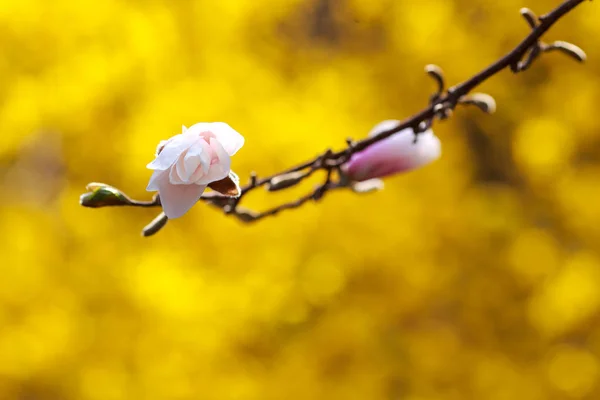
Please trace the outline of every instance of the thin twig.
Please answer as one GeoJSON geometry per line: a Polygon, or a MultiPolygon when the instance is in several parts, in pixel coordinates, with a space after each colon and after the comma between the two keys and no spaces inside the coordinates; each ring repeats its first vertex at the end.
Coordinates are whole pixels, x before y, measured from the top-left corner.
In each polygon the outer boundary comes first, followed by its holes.
{"type": "MultiPolygon", "coordinates": [[[[575,45],[560,41],[549,45],[540,41],[541,37],[561,18],[585,0],[567,0],[551,11],[537,18],[533,12],[528,9],[521,9],[521,14],[531,28],[531,32],[512,50],[495,62],[465,81],[445,90],[445,83],[441,69],[434,65],[426,66],[426,72],[436,81],[437,90],[430,98],[430,103],[427,107],[401,122],[393,128],[359,141],[346,139],[347,148],[336,152],[328,150],[316,157],[284,170],[260,179],[253,172],[248,183],[242,187],[238,198],[225,197],[215,192],[204,193],[200,199],[208,204],[236,217],[243,222],[255,222],[265,217],[275,215],[284,210],[296,208],[311,200],[318,201],[330,190],[352,187],[352,183],[344,177],[340,167],[355,154],[407,128],[412,128],[416,135],[430,127],[436,119],[445,119],[451,116],[452,110],[459,104],[475,104],[485,111],[491,111],[495,106],[492,96],[479,94],[467,96],[472,90],[497,73],[507,68],[516,73],[526,70],[541,53],[557,50],[580,61],[585,60],[585,53],[575,45]],[[261,212],[249,210],[239,205],[243,197],[260,187],[266,187],[271,191],[280,190],[294,186],[311,176],[319,170],[325,170],[326,180],[313,191],[295,200],[261,212]],[[337,181],[332,172],[337,172],[337,181]]],[[[160,207],[160,200],[157,195],[150,201],[137,201],[129,198],[117,189],[110,189],[118,192],[118,196],[98,205],[91,202],[84,204],[83,195],[81,203],[90,207],[124,205],[143,207],[160,207]],[[126,202],[117,205],[119,198],[126,198],[126,202]]],[[[144,231],[144,236],[156,233],[167,221],[162,213],[144,231]]]]}

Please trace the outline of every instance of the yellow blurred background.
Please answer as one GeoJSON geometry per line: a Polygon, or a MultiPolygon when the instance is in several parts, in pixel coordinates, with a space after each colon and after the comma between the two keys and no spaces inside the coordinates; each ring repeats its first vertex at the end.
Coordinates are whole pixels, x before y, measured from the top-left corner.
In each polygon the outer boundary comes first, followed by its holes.
{"type": "MultiPolygon", "coordinates": [[[[434,127],[443,144],[443,158],[422,170],[386,180],[386,190],[373,194],[331,193],[320,202],[247,226],[201,203],[152,238],[141,238],[140,231],[160,210],[124,208],[86,209],[77,204],[87,182],[98,181],[117,186],[135,198],[151,198],[145,190],[156,143],[199,121],[225,121],[245,136],[247,143],[233,159],[233,167],[244,183],[252,170],[264,176],[312,157],[327,148],[342,149],[346,137],[361,138],[380,120],[405,118],[425,106],[434,84],[422,71],[425,63],[439,64],[451,85],[467,78],[512,48],[529,30],[517,12],[524,5],[541,14],[559,5],[559,0],[496,1],[476,0],[110,0],[94,1],[0,0],[0,400],[107,400],[452,399],[598,399],[600,393],[600,125],[597,118],[600,99],[600,9],[595,1],[582,4],[551,30],[545,39],[572,41],[587,50],[589,61],[582,65],[556,53],[544,55],[529,71],[516,76],[505,70],[478,89],[496,97],[498,112],[490,117],[472,109],[458,109],[453,118],[434,127]]],[[[261,209],[298,195],[261,193],[245,198],[245,205],[261,209]]]]}

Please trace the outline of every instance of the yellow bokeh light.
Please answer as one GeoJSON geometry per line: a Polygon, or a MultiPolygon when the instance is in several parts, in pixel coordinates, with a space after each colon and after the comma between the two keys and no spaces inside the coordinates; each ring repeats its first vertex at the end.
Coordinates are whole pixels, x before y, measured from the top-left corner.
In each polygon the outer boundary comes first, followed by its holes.
{"type": "Polygon", "coordinates": [[[561,346],[554,351],[549,357],[547,368],[548,377],[553,384],[562,391],[567,393],[571,398],[582,398],[590,394],[597,381],[600,370],[597,359],[595,356],[584,350],[568,346],[561,346]]]}
{"type": "MultiPolygon", "coordinates": [[[[556,53],[544,54],[524,74],[499,73],[476,89],[494,96],[499,106],[493,116],[459,106],[450,120],[433,124],[442,144],[442,158],[423,169],[385,180],[385,190],[365,196],[339,190],[316,202],[248,226],[201,203],[150,239],[138,233],[160,210],[117,207],[92,210],[78,206],[79,196],[90,181],[112,184],[134,197],[148,199],[149,163],[159,142],[200,121],[225,121],[245,136],[246,145],[231,159],[244,184],[253,170],[262,177],[304,161],[329,148],[342,149],[347,138],[361,139],[382,119],[403,119],[424,107],[435,85],[422,69],[428,62],[442,66],[449,86],[473,75],[518,43],[529,30],[517,11],[527,5],[540,15],[560,2],[547,0],[511,1],[235,0],[145,1],[0,0],[0,317],[0,399],[155,400],[404,399],[419,400],[599,398],[600,279],[600,124],[595,114],[600,92],[597,2],[585,2],[549,31],[543,40],[570,40],[589,52],[583,65],[556,53]]],[[[242,201],[259,211],[312,189],[323,177],[316,177],[290,194],[256,191],[242,201]]]]}

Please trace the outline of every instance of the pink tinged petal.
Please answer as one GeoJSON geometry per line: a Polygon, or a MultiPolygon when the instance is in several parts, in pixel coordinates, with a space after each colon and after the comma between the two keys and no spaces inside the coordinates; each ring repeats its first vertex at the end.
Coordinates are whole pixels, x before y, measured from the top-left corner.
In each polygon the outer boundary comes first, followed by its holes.
{"type": "Polygon", "coordinates": [[[183,184],[187,183],[188,176],[185,169],[185,157],[189,150],[188,148],[186,151],[179,156],[175,165],[171,167],[170,178],[171,183],[176,184],[183,184]]]}
{"type": "Polygon", "coordinates": [[[207,184],[205,177],[209,171],[211,162],[212,154],[212,150],[209,145],[205,140],[200,140],[194,145],[194,149],[189,149],[200,156],[200,163],[199,165],[191,176],[189,181],[198,184],[207,184]]]}
{"type": "Polygon", "coordinates": [[[203,142],[202,143],[208,153],[209,151],[211,155],[211,164],[207,172],[203,177],[196,181],[199,184],[206,184],[224,179],[229,175],[231,164],[231,158],[217,139],[211,138],[209,143],[203,142]]]}
{"type": "Polygon", "coordinates": [[[186,135],[192,135],[205,137],[207,139],[214,137],[220,142],[229,156],[233,156],[244,144],[244,137],[224,122],[213,122],[209,123],[205,122],[201,122],[193,125],[186,130],[186,135]]]}
{"type": "Polygon", "coordinates": [[[211,136],[215,136],[210,132],[212,123],[200,122],[202,123],[197,123],[187,128],[183,135],[195,141],[200,139],[207,140],[211,136]]]}
{"type": "Polygon", "coordinates": [[[189,137],[180,134],[173,137],[165,144],[162,150],[155,159],[147,165],[147,168],[155,170],[165,170],[171,167],[177,160],[180,155],[193,143],[193,139],[189,137]]]}
{"type": "Polygon", "coordinates": [[[213,122],[211,127],[211,131],[229,156],[232,156],[244,145],[245,141],[244,137],[231,127],[227,124],[222,122],[213,122]]]}
{"type": "Polygon", "coordinates": [[[205,185],[189,184],[191,185],[173,185],[166,182],[160,185],[159,192],[161,202],[164,213],[170,219],[178,218],[185,214],[200,198],[206,187],[205,185]]]}
{"type": "Polygon", "coordinates": [[[191,176],[189,180],[191,182],[198,184],[201,179],[205,176],[207,169],[204,168],[204,164],[200,164],[197,168],[196,170],[191,176]]]}
{"type": "Polygon", "coordinates": [[[346,172],[352,179],[360,181],[377,177],[382,177],[390,174],[408,169],[410,163],[408,159],[414,137],[412,130],[409,129],[398,133],[390,137],[372,145],[366,149],[352,156],[351,160],[346,165],[346,172]]]}
{"type": "Polygon", "coordinates": [[[164,179],[165,176],[168,180],[168,176],[169,172],[167,171],[159,170],[155,170],[152,175],[146,189],[148,191],[158,191],[159,189],[159,182],[164,179]]]}
{"type": "Polygon", "coordinates": [[[201,167],[209,165],[208,155],[203,150],[199,139],[198,141],[188,149],[180,156],[175,165],[171,170],[170,180],[172,184],[186,184],[195,183],[194,176],[198,169],[203,170],[201,167]]]}
{"type": "Polygon", "coordinates": [[[190,174],[190,182],[194,182],[198,179],[193,179],[192,177],[198,170],[200,168],[206,172],[210,166],[211,158],[210,152],[207,152],[204,146],[206,142],[203,140],[198,140],[188,151],[185,157],[186,169],[190,174]]]}
{"type": "MultiPolygon", "coordinates": [[[[408,171],[427,164],[438,158],[441,154],[441,145],[439,140],[430,129],[418,135],[417,143],[414,143],[414,135],[411,129],[405,129],[387,138],[354,155],[344,168],[349,177],[354,180],[361,181],[373,178],[379,178],[402,172],[408,171]]],[[[377,126],[382,128],[378,130],[374,128],[375,134],[397,126],[397,121],[385,121],[377,126]]]]}
{"type": "Polygon", "coordinates": [[[179,174],[179,172],[177,166],[180,162],[178,160],[177,164],[169,169],[169,183],[173,184],[174,185],[180,185],[187,184],[182,178],[179,174]]]}
{"type": "Polygon", "coordinates": [[[163,210],[168,218],[172,219],[180,217],[188,211],[199,199],[207,186],[194,184],[188,185],[171,185],[168,171],[155,171],[152,176],[149,184],[147,190],[151,191],[158,190],[163,210]]]}
{"type": "Polygon", "coordinates": [[[211,161],[211,165],[217,163],[224,165],[224,167],[229,173],[231,162],[230,156],[222,144],[219,140],[215,138],[210,138],[209,144],[214,153],[214,157],[211,161]]]}

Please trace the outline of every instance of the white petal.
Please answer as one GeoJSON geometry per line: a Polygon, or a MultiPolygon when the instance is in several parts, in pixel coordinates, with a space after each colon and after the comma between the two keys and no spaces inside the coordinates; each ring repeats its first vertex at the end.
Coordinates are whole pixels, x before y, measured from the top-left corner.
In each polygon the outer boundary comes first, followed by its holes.
{"type": "Polygon", "coordinates": [[[182,164],[182,159],[180,158],[177,162],[175,166],[172,166],[169,170],[169,183],[176,185],[186,184],[187,182],[184,181],[182,177],[179,173],[178,166],[181,162],[182,164]]]}
{"type": "Polygon", "coordinates": [[[417,148],[414,154],[415,164],[419,166],[427,164],[437,159],[441,156],[441,143],[438,137],[434,135],[433,131],[428,130],[418,135],[417,140],[416,146],[417,148]]]}
{"type": "Polygon", "coordinates": [[[412,168],[420,167],[429,163],[440,157],[441,153],[441,144],[438,138],[434,135],[433,131],[429,129],[419,134],[415,144],[415,136],[411,128],[407,128],[372,146],[371,152],[374,157],[380,160],[387,160],[391,162],[403,160],[412,168]]]}
{"type": "Polygon", "coordinates": [[[225,169],[229,171],[231,164],[231,158],[222,144],[218,139],[210,138],[209,144],[216,154],[217,155],[218,163],[224,166],[225,169]]]}
{"type": "Polygon", "coordinates": [[[195,139],[180,134],[175,136],[168,141],[158,156],[152,162],[147,165],[147,168],[155,170],[165,170],[172,166],[183,152],[193,144],[195,139]]]}
{"type": "Polygon", "coordinates": [[[211,161],[211,152],[208,143],[202,139],[195,144],[189,151],[191,154],[199,156],[199,163],[196,168],[193,172],[189,179],[189,183],[198,183],[202,184],[202,179],[206,174],[209,170],[211,161]]]}
{"type": "Polygon", "coordinates": [[[193,146],[188,149],[180,156],[172,170],[170,178],[172,184],[185,184],[194,183],[198,180],[198,176],[202,176],[203,172],[207,170],[210,165],[210,155],[203,148],[202,143],[206,142],[203,140],[198,140],[193,146]],[[172,171],[176,169],[176,174],[172,171]]]}
{"type": "Polygon", "coordinates": [[[206,187],[205,185],[189,184],[191,185],[172,185],[167,183],[160,186],[159,193],[162,206],[164,212],[169,219],[173,219],[178,218],[185,214],[199,199],[206,187]]]}
{"type": "Polygon", "coordinates": [[[389,154],[390,157],[401,157],[415,153],[417,149],[415,141],[415,136],[412,129],[407,128],[379,142],[380,146],[378,149],[380,153],[389,154]]]}
{"type": "Polygon", "coordinates": [[[223,122],[215,122],[210,124],[210,131],[214,134],[216,138],[221,144],[229,156],[232,156],[244,145],[245,141],[244,137],[231,127],[227,124],[223,122]]]}
{"type": "Polygon", "coordinates": [[[201,166],[204,171],[207,171],[210,166],[211,159],[210,152],[205,149],[206,144],[206,140],[198,140],[189,150],[185,157],[186,159],[186,170],[191,171],[190,174],[192,174],[201,166]]]}
{"type": "Polygon", "coordinates": [[[226,178],[229,174],[230,169],[231,165],[231,159],[223,147],[217,139],[211,138],[209,144],[206,144],[206,146],[210,146],[217,155],[218,161],[210,166],[207,173],[200,179],[196,181],[199,184],[206,184],[226,178]]]}
{"type": "Polygon", "coordinates": [[[161,140],[157,146],[156,149],[155,153],[155,157],[157,157],[160,152],[165,145],[170,141],[168,140],[161,140]]]}
{"type": "Polygon", "coordinates": [[[185,157],[189,149],[180,155],[175,164],[171,169],[171,176],[170,174],[171,183],[178,183],[173,181],[172,177],[176,177],[175,181],[179,180],[182,183],[188,183],[187,180],[189,177],[186,172],[185,163],[185,157]],[[175,173],[172,171],[176,171],[175,173]]]}
{"type": "Polygon", "coordinates": [[[394,128],[399,125],[401,121],[399,120],[384,120],[376,125],[372,128],[368,135],[369,137],[374,136],[384,131],[386,131],[394,128]]]}
{"type": "Polygon", "coordinates": [[[187,185],[173,185],[169,183],[169,171],[155,171],[150,180],[147,190],[152,192],[158,189],[163,209],[168,218],[172,219],[180,217],[186,212],[198,201],[206,186],[193,184],[187,185]]]}
{"type": "Polygon", "coordinates": [[[188,128],[184,125],[182,125],[182,133],[185,133],[186,132],[188,128]]]}
{"type": "Polygon", "coordinates": [[[169,172],[167,171],[159,170],[155,170],[152,175],[146,189],[148,191],[158,191],[159,189],[159,181],[163,180],[164,178],[168,179],[168,176],[169,172]]]}

